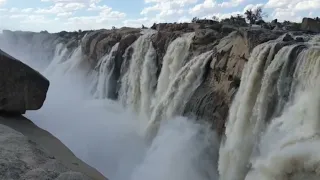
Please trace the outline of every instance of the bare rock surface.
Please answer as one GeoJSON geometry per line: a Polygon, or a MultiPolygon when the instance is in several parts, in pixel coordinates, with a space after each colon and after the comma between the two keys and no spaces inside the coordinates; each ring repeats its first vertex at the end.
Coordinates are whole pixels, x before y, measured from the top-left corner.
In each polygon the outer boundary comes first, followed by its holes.
{"type": "Polygon", "coordinates": [[[7,180],[77,180],[106,180],[106,178],[97,171],[80,160],[60,141],[49,133],[39,128],[30,121],[23,117],[8,117],[0,116],[0,179],[7,180]]]}

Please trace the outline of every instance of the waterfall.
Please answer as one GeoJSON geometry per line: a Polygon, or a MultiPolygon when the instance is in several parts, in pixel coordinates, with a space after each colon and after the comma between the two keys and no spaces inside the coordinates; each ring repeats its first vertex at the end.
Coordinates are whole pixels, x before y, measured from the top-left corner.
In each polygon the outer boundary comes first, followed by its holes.
{"type": "MultiPolygon", "coordinates": [[[[62,141],[78,157],[99,171],[111,180],[161,179],[176,180],[209,180],[218,178],[217,165],[219,141],[215,132],[211,130],[209,125],[181,116],[185,105],[195,90],[203,81],[203,77],[212,55],[211,51],[189,58],[188,52],[194,33],[182,35],[171,42],[163,60],[158,60],[156,48],[152,42],[155,31],[143,31],[141,36],[132,44],[128,47],[123,55],[128,64],[122,63],[124,70],[120,76],[119,101],[107,100],[110,76],[116,71],[115,66],[120,50],[121,42],[117,43],[98,60],[94,69],[88,61],[85,46],[81,45],[82,41],[90,41],[84,36],[79,44],[71,48],[63,42],[57,42],[50,65],[39,70],[50,80],[50,86],[45,103],[40,110],[27,112],[26,116],[40,127],[50,132],[62,141]],[[146,134],[152,134],[152,138],[148,136],[150,141],[146,142],[146,134]],[[158,68],[158,61],[162,61],[162,66],[158,68]],[[161,74],[157,73],[161,67],[161,74]]],[[[32,62],[30,66],[37,61],[20,58],[24,63],[32,62]]]]}
{"type": "MultiPolygon", "coordinates": [[[[203,34],[188,33],[174,34],[175,39],[165,38],[165,43],[155,42],[160,32],[152,30],[144,30],[138,35],[134,34],[131,42],[115,30],[100,36],[101,31],[71,39],[68,43],[61,37],[34,37],[32,41],[41,41],[46,48],[55,46],[50,51],[44,50],[40,53],[51,60],[47,66],[37,66],[38,59],[33,59],[37,55],[21,56],[26,52],[35,52],[41,43],[35,43],[36,48],[30,42],[22,52],[15,52],[12,44],[6,48],[15,56],[31,66],[39,69],[50,81],[50,86],[45,104],[40,110],[27,112],[26,116],[40,127],[47,130],[56,136],[65,144],[81,159],[98,170],[111,180],[199,180],[272,180],[286,180],[319,179],[320,145],[320,94],[320,43],[318,36],[302,36],[305,42],[284,39],[285,35],[258,45],[242,53],[240,48],[232,49],[238,42],[251,44],[245,35],[235,32],[218,43],[211,43],[214,48],[207,51],[193,42],[203,34]],[[209,94],[230,92],[221,83],[232,84],[238,72],[223,72],[236,66],[238,62],[229,63],[230,57],[243,62],[244,68],[240,65],[236,71],[242,72],[240,86],[232,86],[237,92],[231,104],[222,137],[218,137],[211,122],[196,121],[192,118],[182,117],[186,105],[194,97],[195,90],[209,94]],[[110,91],[117,91],[118,99],[109,97],[110,91]],[[219,64],[220,68],[211,67],[213,58],[219,64]],[[251,52],[248,60],[243,54],[251,52]],[[219,82],[227,76],[228,82],[219,82]],[[166,50],[164,54],[159,53],[165,46],[166,50]],[[241,57],[231,57],[237,54],[241,57]],[[99,56],[95,53],[98,48],[99,56]]],[[[15,39],[15,43],[27,44],[25,39],[15,39]]]]}
{"type": "Polygon", "coordinates": [[[145,109],[141,109],[141,97],[145,98],[144,103],[147,101],[151,101],[147,98],[151,98],[152,96],[149,88],[144,86],[151,86],[156,83],[151,81],[156,79],[155,77],[156,69],[149,69],[155,66],[151,63],[155,63],[155,55],[154,50],[151,42],[150,44],[150,39],[154,32],[149,32],[140,37],[132,46],[133,50],[132,59],[131,57],[130,62],[129,68],[124,76],[122,80],[120,94],[120,99],[123,98],[121,101],[126,103],[124,105],[131,108],[136,112],[139,113],[145,109]],[[149,94],[141,94],[141,91],[148,93],[149,94]],[[148,77],[144,77],[141,75],[150,76],[148,77]],[[145,80],[150,80],[146,83],[145,80]]]}
{"type": "Polygon", "coordinates": [[[169,84],[167,90],[158,102],[153,110],[150,121],[148,122],[147,133],[146,137],[149,139],[154,137],[159,127],[160,121],[173,117],[177,116],[182,114],[185,106],[192,94],[201,83],[203,79],[203,76],[205,72],[205,68],[212,54],[210,51],[195,57],[191,60],[179,71],[175,77],[169,84]]]}
{"type": "Polygon", "coordinates": [[[118,49],[119,43],[116,43],[112,48],[110,52],[110,53],[105,54],[99,61],[97,65],[97,67],[99,70],[98,74],[96,75],[99,76],[94,79],[98,82],[95,82],[96,93],[95,91],[94,95],[95,97],[100,99],[103,98],[107,98],[108,96],[108,92],[109,80],[114,70],[115,62],[115,54],[118,49]]]}
{"type": "Polygon", "coordinates": [[[320,46],[312,47],[302,52],[298,60],[303,62],[303,66],[299,66],[296,71],[299,83],[298,86],[303,86],[293,94],[293,101],[284,111],[282,115],[274,119],[263,134],[259,146],[259,153],[252,158],[252,171],[248,174],[246,179],[271,179],[269,178],[286,179],[289,177],[292,179],[319,179],[319,143],[319,132],[320,128],[319,123],[320,116],[319,115],[320,102],[319,91],[319,70],[320,66],[319,62],[320,58],[320,46]]]}
{"type": "Polygon", "coordinates": [[[208,52],[194,58],[188,62],[188,54],[194,33],[189,33],[185,34],[171,42],[168,47],[165,55],[163,59],[163,64],[158,78],[157,75],[156,52],[150,40],[155,32],[144,33],[132,46],[133,52],[130,62],[129,68],[122,80],[120,94],[120,99],[127,107],[131,108],[141,116],[147,122],[147,134],[157,132],[156,127],[162,119],[170,118],[182,114],[185,105],[192,94],[201,83],[202,77],[207,63],[212,52],[208,52]]]}
{"type": "Polygon", "coordinates": [[[308,178],[312,179],[316,177],[317,160],[311,160],[314,155],[316,142],[307,142],[317,137],[319,129],[318,123],[320,118],[318,114],[319,102],[319,98],[316,92],[319,86],[318,80],[319,70],[319,61],[320,51],[319,46],[312,43],[303,43],[291,45],[285,44],[280,40],[276,40],[259,45],[254,49],[246,66],[243,72],[239,89],[230,109],[228,121],[226,127],[225,140],[220,149],[219,156],[219,171],[221,180],[233,180],[244,179],[248,180],[259,179],[286,179],[290,177],[297,180],[308,178]],[[301,150],[306,148],[305,153],[301,150]],[[274,48],[277,46],[281,48],[274,48]]]}
{"type": "Polygon", "coordinates": [[[162,97],[167,90],[168,87],[171,80],[174,79],[177,74],[186,62],[186,58],[188,57],[190,45],[194,36],[194,33],[188,33],[190,34],[185,34],[184,37],[180,37],[176,39],[169,45],[165,55],[163,59],[163,63],[160,75],[159,76],[158,84],[156,92],[156,97],[155,104],[162,97]]]}
{"type": "Polygon", "coordinates": [[[157,78],[156,74],[158,69],[156,63],[156,52],[151,42],[150,43],[149,48],[146,54],[144,63],[143,63],[142,67],[141,82],[140,89],[141,87],[141,95],[142,93],[141,100],[141,111],[139,112],[147,117],[150,116],[151,108],[151,103],[155,89],[157,85],[157,78]]]}

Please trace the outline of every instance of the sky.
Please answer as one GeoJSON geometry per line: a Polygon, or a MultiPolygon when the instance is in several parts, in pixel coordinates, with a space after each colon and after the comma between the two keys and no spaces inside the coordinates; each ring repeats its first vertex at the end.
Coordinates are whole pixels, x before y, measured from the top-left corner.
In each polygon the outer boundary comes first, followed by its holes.
{"type": "Polygon", "coordinates": [[[165,22],[189,22],[194,17],[205,18],[209,18],[216,16],[221,19],[238,14],[243,14],[245,10],[261,6],[267,14],[266,20],[278,19],[279,21],[288,20],[297,22],[301,21],[303,17],[315,17],[320,16],[320,0],[0,0],[0,30],[6,29],[15,30],[39,31],[46,30],[50,32],[58,32],[63,30],[67,31],[96,29],[127,26],[132,27],[141,27],[142,24],[148,27],[154,23],[165,22]]]}

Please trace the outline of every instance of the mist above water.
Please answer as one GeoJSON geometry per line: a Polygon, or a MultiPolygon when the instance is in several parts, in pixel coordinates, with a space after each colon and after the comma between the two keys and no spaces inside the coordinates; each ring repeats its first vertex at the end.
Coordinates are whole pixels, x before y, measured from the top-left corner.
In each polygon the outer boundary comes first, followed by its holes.
{"type": "Polygon", "coordinates": [[[78,64],[81,52],[81,49],[76,49],[67,61],[63,61],[58,59],[54,59],[47,69],[41,71],[50,81],[50,86],[45,103],[40,110],[27,112],[26,116],[40,127],[50,132],[60,140],[75,153],[75,155],[102,173],[111,180],[148,180],[152,179],[157,180],[192,180],[197,179],[202,180],[217,179],[217,172],[211,170],[216,168],[218,146],[218,142],[216,138],[215,133],[208,129],[206,125],[196,124],[193,120],[182,117],[178,117],[164,121],[161,123],[159,132],[150,145],[145,140],[144,134],[147,124],[147,119],[141,121],[141,117],[125,109],[120,103],[106,99],[95,99],[90,92],[90,88],[92,84],[91,78],[97,77],[93,75],[85,77],[86,65],[78,64]],[[214,156],[216,160],[212,160],[214,156]]]}
{"type": "MultiPolygon", "coordinates": [[[[254,48],[248,61],[243,69],[240,86],[229,111],[225,134],[220,145],[215,132],[209,129],[210,125],[196,123],[191,119],[180,117],[190,97],[203,81],[203,75],[213,52],[209,51],[194,57],[189,57],[190,45],[195,33],[188,33],[172,41],[165,54],[159,77],[157,77],[156,51],[149,39],[156,32],[147,30],[126,50],[133,48],[132,58],[128,59],[129,64],[120,81],[119,102],[106,99],[109,89],[108,84],[114,70],[115,57],[119,44],[113,46],[109,54],[105,54],[98,62],[98,71],[93,71],[79,46],[70,50],[62,44],[57,44],[53,58],[48,67],[37,66],[37,59],[23,59],[23,54],[18,54],[21,60],[38,69],[49,79],[51,83],[45,104],[40,110],[28,112],[27,116],[38,125],[52,133],[64,143],[80,158],[100,171],[111,180],[253,180],[290,180],[319,179],[320,146],[319,142],[319,107],[320,98],[319,94],[320,54],[319,37],[304,43],[286,43],[281,38],[261,44],[254,48]]],[[[232,33],[216,47],[226,47],[226,42],[236,34],[232,33]]],[[[14,55],[14,51],[9,51],[14,55]]]]}

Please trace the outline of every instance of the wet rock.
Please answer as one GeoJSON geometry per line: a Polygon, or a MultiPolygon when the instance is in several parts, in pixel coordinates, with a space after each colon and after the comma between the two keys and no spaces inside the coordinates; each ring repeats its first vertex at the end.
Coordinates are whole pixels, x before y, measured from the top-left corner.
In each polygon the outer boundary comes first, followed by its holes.
{"type": "Polygon", "coordinates": [[[137,36],[139,36],[140,30],[135,28],[120,28],[122,29],[110,30],[104,30],[94,31],[88,34],[84,39],[82,43],[82,47],[85,58],[86,59],[91,63],[92,67],[95,67],[99,59],[105,55],[105,54],[109,53],[112,48],[117,42],[122,41],[123,43],[118,47],[120,48],[122,53],[126,50],[121,48],[123,48],[128,47],[127,43],[134,43],[133,39],[136,39],[137,36]],[[133,35],[131,36],[128,35],[133,35]]]}
{"type": "Polygon", "coordinates": [[[157,63],[159,68],[161,68],[162,64],[162,61],[168,47],[170,43],[183,34],[180,32],[174,32],[160,31],[153,36],[151,40],[154,48],[155,48],[157,55],[157,63]]]}
{"type": "Polygon", "coordinates": [[[282,39],[284,41],[290,41],[294,40],[292,36],[288,34],[285,34],[282,39]]]}
{"type": "Polygon", "coordinates": [[[49,81],[43,76],[38,72],[28,66],[20,61],[12,57],[1,50],[0,51],[0,107],[0,111],[11,113],[25,113],[26,110],[36,110],[41,108],[45,100],[46,96],[49,86],[49,81]]]}
{"type": "Polygon", "coordinates": [[[135,33],[132,34],[124,35],[120,41],[119,44],[118,50],[115,55],[115,63],[113,72],[110,77],[109,80],[108,98],[115,100],[118,98],[118,90],[119,88],[117,87],[121,76],[121,67],[124,61],[124,57],[123,56],[126,50],[140,35],[141,34],[135,33]]]}
{"type": "Polygon", "coordinates": [[[236,31],[232,33],[220,40],[219,44],[215,46],[213,56],[211,62],[208,66],[207,72],[204,78],[204,81],[197,89],[186,106],[184,114],[186,115],[195,116],[199,119],[211,122],[213,126],[217,130],[220,135],[224,133],[225,125],[231,103],[239,87],[241,76],[244,66],[248,60],[251,52],[253,48],[262,43],[277,38],[282,34],[277,34],[271,31],[259,30],[244,30],[242,31],[236,31]]]}

